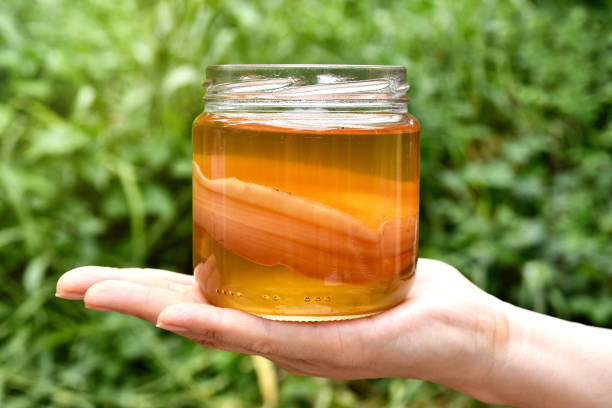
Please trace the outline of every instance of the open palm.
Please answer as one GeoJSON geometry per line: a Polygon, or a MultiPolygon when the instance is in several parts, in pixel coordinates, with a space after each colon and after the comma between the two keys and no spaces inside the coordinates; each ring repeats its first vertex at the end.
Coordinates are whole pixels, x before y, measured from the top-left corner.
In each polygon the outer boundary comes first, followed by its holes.
{"type": "Polygon", "coordinates": [[[507,325],[500,301],[477,288],[452,267],[439,261],[420,259],[414,285],[404,302],[392,309],[368,318],[336,322],[298,323],[269,321],[237,310],[221,308],[211,305],[201,292],[193,276],[155,269],[121,269],[89,266],[73,269],[62,276],[57,283],[57,295],[62,298],[84,300],[86,307],[97,310],[119,312],[147,320],[204,346],[228,351],[264,356],[286,370],[298,374],[348,379],[380,377],[405,377],[425,379],[452,386],[460,378],[481,378],[492,368],[495,352],[504,345],[507,337],[507,325]]]}

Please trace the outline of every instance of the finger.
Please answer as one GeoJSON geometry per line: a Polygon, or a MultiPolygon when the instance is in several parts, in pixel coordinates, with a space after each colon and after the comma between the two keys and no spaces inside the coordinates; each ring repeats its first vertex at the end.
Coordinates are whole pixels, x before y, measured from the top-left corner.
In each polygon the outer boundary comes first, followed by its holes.
{"type": "Polygon", "coordinates": [[[186,291],[175,291],[154,286],[149,286],[138,283],[123,281],[108,280],[96,283],[87,290],[84,297],[84,303],[87,308],[104,311],[112,311],[127,314],[155,323],[160,312],[169,306],[180,303],[191,302],[201,302],[205,300],[195,286],[186,291]]]}
{"type": "Polygon", "coordinates": [[[186,286],[194,285],[194,281],[193,276],[161,270],[153,269],[127,268],[116,268],[93,266],[85,266],[70,270],[62,275],[58,281],[56,288],[56,295],[61,298],[70,299],[81,300],[88,289],[93,285],[99,282],[107,280],[118,280],[139,283],[150,286],[154,286],[171,290],[180,290],[182,286],[186,286]]]}
{"type": "Polygon", "coordinates": [[[342,360],[344,356],[357,356],[362,353],[358,330],[365,327],[366,321],[323,323],[297,323],[269,321],[237,310],[221,308],[203,304],[180,304],[171,306],[160,313],[157,323],[158,326],[193,339],[197,339],[199,343],[206,343],[211,347],[231,351],[262,355],[268,357],[286,357],[295,360],[321,359],[324,355],[338,355],[337,360],[342,360]]]}

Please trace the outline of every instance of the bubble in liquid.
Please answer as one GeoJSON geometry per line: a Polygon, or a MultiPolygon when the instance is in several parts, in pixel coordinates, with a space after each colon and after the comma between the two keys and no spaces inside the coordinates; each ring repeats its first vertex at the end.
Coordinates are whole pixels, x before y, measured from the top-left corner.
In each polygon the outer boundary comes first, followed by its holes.
{"type": "Polygon", "coordinates": [[[234,294],[231,290],[227,292],[229,293],[228,294],[231,296],[235,295],[234,294]]]}
{"type": "Polygon", "coordinates": [[[263,299],[265,300],[269,300],[270,298],[270,296],[268,295],[263,295],[263,299]]]}
{"type": "Polygon", "coordinates": [[[325,297],[325,301],[328,302],[332,301],[331,300],[331,298],[332,297],[329,296],[325,297]]]}
{"type": "Polygon", "coordinates": [[[276,301],[280,300],[280,297],[277,295],[276,295],[272,298],[276,301]]]}
{"type": "Polygon", "coordinates": [[[227,294],[227,291],[224,289],[222,289],[221,292],[224,296],[225,295],[227,294]]]}
{"type": "Polygon", "coordinates": [[[243,296],[242,295],[242,293],[240,292],[236,292],[236,296],[239,297],[243,296]]]}
{"type": "Polygon", "coordinates": [[[304,299],[305,302],[310,302],[310,297],[308,296],[307,295],[304,299]]]}
{"type": "Polygon", "coordinates": [[[218,288],[215,290],[217,294],[220,294],[221,292],[219,288],[218,288]]]}
{"type": "Polygon", "coordinates": [[[322,297],[319,296],[315,297],[315,301],[319,302],[320,300],[321,302],[321,298],[322,297]]]}

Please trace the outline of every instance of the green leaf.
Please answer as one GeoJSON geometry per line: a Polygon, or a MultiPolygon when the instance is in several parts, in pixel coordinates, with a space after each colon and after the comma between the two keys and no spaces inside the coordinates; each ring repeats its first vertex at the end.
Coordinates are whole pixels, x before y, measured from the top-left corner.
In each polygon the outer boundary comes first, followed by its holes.
{"type": "Polygon", "coordinates": [[[40,288],[44,280],[45,273],[49,266],[50,261],[48,255],[39,255],[31,260],[27,265],[23,273],[23,286],[27,293],[31,293],[35,291],[40,288]]]}

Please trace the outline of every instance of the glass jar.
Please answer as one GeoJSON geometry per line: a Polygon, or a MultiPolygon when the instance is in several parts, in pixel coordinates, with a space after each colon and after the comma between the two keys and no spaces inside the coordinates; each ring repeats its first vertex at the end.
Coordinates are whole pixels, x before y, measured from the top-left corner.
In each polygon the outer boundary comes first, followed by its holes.
{"type": "Polygon", "coordinates": [[[405,68],[396,66],[304,65],[224,65],[207,67],[205,110],[193,122],[193,169],[194,273],[201,289],[212,304],[241,310],[271,319],[294,321],[338,320],[368,316],[390,308],[404,300],[413,280],[417,257],[419,182],[419,124],[407,111],[405,68]]]}

